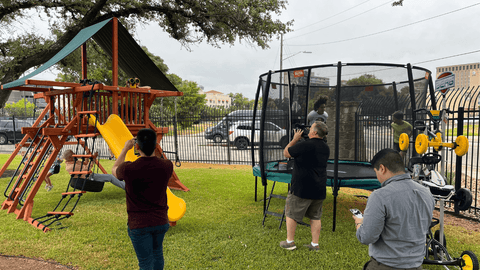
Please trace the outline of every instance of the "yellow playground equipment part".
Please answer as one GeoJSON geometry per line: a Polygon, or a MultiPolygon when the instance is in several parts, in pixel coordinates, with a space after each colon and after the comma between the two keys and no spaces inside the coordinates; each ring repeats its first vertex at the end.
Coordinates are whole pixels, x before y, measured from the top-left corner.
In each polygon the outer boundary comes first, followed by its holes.
{"type": "MultiPolygon", "coordinates": [[[[418,154],[423,154],[427,152],[428,147],[434,147],[435,150],[438,151],[445,147],[454,149],[456,155],[461,156],[465,155],[468,151],[469,146],[469,142],[467,138],[463,135],[459,135],[456,139],[454,143],[442,142],[441,133],[437,132],[435,137],[429,140],[428,136],[424,134],[420,134],[416,137],[415,144],[415,149],[418,154]]],[[[409,145],[409,136],[405,133],[401,133],[399,140],[399,146],[402,151],[408,150],[409,145]]]]}
{"type": "MultiPolygon", "coordinates": [[[[111,114],[103,125],[97,123],[97,128],[108,145],[113,154],[117,157],[121,153],[126,141],[132,139],[133,136],[125,124],[119,116],[115,114],[111,114]]],[[[168,212],[168,217],[171,224],[174,224],[183,217],[186,211],[186,204],[184,200],[174,195],[167,186],[167,202],[169,207],[168,212]]],[[[135,161],[138,157],[134,153],[134,148],[128,151],[126,156],[125,161],[135,161]]],[[[94,116],[90,115],[89,122],[91,125],[95,125],[96,119],[94,116]]]]}

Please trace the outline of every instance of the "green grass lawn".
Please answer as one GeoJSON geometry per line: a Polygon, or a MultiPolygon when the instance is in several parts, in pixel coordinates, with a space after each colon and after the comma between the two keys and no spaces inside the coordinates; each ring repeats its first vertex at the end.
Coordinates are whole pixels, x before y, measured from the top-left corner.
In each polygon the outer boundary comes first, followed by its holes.
{"type": "MultiPolygon", "coordinates": [[[[279,221],[274,217],[268,217],[263,227],[262,216],[263,202],[254,202],[254,179],[251,169],[230,167],[232,169],[189,169],[180,167],[175,170],[181,181],[189,188],[190,192],[176,191],[172,192],[187,202],[187,214],[167,233],[164,241],[165,269],[360,269],[368,258],[368,247],[359,243],[355,236],[354,222],[348,209],[357,208],[364,210],[367,199],[357,198],[353,194],[369,194],[362,190],[342,189],[338,198],[336,231],[332,233],[332,214],[333,200],[330,187],[325,203],[320,240],[320,252],[312,252],[302,246],[310,242],[310,228],[298,225],[296,236],[297,250],[287,251],[279,248],[279,242],[286,239],[286,226],[278,230],[279,221]]],[[[127,234],[125,198],[124,192],[107,182],[103,191],[84,195],[71,218],[61,221],[67,228],[44,233],[22,220],[15,219],[15,215],[0,210],[0,254],[19,255],[54,260],[62,264],[75,266],[81,269],[138,269],[136,256],[127,234]]],[[[32,216],[37,217],[53,210],[68,182],[68,175],[62,167],[61,173],[52,177],[54,189],[49,193],[42,187],[37,194],[32,216]]],[[[458,257],[463,250],[471,250],[480,256],[480,232],[467,232],[455,226],[446,226],[447,239],[450,253],[458,257]]],[[[271,210],[282,211],[285,201],[272,199],[271,210]]],[[[287,185],[279,183],[275,193],[286,193],[287,185]]],[[[0,184],[2,194],[10,178],[2,178],[0,184]]],[[[102,161],[102,165],[109,171],[114,161],[102,161]]],[[[0,155],[0,164],[4,164],[9,155],[0,155]]],[[[442,269],[436,266],[430,266],[425,269],[442,269]]]]}
{"type": "MultiPolygon", "coordinates": [[[[460,135],[469,136],[478,136],[479,129],[479,125],[464,125],[463,134],[460,135]]],[[[447,136],[457,136],[457,128],[452,128],[447,130],[447,136]]]]}

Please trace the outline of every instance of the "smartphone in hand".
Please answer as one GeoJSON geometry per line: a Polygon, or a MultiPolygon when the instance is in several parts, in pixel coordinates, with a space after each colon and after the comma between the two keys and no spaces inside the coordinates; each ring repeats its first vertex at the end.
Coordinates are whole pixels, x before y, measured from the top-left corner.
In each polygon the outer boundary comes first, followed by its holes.
{"type": "Polygon", "coordinates": [[[139,156],[140,156],[140,152],[139,154],[138,150],[136,146],[137,144],[137,140],[135,137],[134,151],[134,155],[139,156]]]}
{"type": "Polygon", "coordinates": [[[354,216],[356,216],[358,218],[363,218],[363,215],[360,210],[356,209],[350,209],[350,210],[354,216]]]}

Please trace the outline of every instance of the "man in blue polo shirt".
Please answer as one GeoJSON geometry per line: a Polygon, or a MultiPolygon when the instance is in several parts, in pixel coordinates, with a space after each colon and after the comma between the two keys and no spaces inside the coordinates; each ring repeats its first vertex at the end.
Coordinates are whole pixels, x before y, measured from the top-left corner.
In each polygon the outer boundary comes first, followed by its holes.
{"type": "Polygon", "coordinates": [[[421,270],[425,251],[426,237],[432,218],[435,201],[429,189],[412,180],[409,174],[405,174],[405,167],[402,158],[398,152],[392,149],[383,149],[374,156],[371,162],[378,179],[381,184],[381,188],[373,192],[369,197],[363,218],[353,216],[357,228],[356,237],[362,244],[369,245],[369,254],[371,258],[365,265],[364,269],[372,270],[379,269],[392,269],[421,270]]]}

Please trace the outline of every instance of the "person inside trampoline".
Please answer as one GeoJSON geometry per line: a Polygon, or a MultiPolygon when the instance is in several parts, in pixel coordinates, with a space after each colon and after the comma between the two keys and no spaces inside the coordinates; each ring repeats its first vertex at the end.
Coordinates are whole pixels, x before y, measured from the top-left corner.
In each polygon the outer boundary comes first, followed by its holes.
{"type": "MultiPolygon", "coordinates": [[[[66,166],[66,170],[70,173],[74,171],[87,171],[92,169],[94,163],[87,160],[83,162],[80,160],[75,161],[74,156],[73,158],[74,153],[71,149],[64,151],[63,157],[65,161],[66,166]],[[90,162],[90,167],[89,165],[90,162]]],[[[125,190],[125,182],[119,180],[110,174],[100,174],[92,173],[89,179],[93,181],[102,182],[109,182],[118,187],[125,190]]],[[[86,175],[80,175],[79,178],[86,178],[86,175]]],[[[95,159],[98,154],[99,153],[95,153],[95,159]]]]}
{"type": "Polygon", "coordinates": [[[328,113],[325,111],[326,107],[326,103],[328,99],[328,97],[322,94],[314,104],[314,108],[313,109],[307,116],[307,120],[309,125],[313,125],[314,122],[318,120],[323,122],[326,123],[328,118],[328,113]]]}
{"type": "Polygon", "coordinates": [[[402,269],[421,270],[425,251],[426,238],[432,218],[435,204],[435,200],[429,189],[411,179],[410,174],[406,174],[403,159],[397,151],[387,148],[378,152],[370,162],[382,187],[374,191],[369,197],[363,217],[354,215],[356,230],[356,237],[362,244],[369,245],[370,260],[365,264],[363,269],[402,269]]]}

